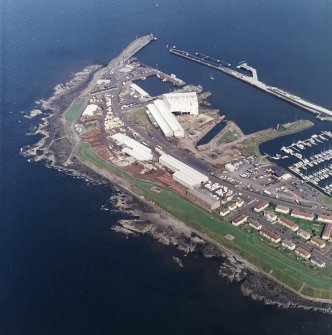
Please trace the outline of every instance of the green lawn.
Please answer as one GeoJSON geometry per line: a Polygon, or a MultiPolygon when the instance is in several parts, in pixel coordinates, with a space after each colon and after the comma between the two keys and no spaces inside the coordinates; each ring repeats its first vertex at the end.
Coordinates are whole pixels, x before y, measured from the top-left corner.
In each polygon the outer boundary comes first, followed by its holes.
{"type": "Polygon", "coordinates": [[[90,161],[92,163],[97,167],[101,169],[105,169],[107,171],[114,173],[120,177],[125,179],[129,181],[133,181],[134,179],[119,168],[116,166],[104,160],[98,155],[93,151],[88,143],[83,142],[81,143],[80,143],[76,151],[75,155],[84,160],[90,161]]]}
{"type": "Polygon", "coordinates": [[[71,123],[74,121],[82,106],[81,104],[73,104],[65,113],[65,118],[66,122],[70,124],[71,123]]]}
{"type": "MultiPolygon", "coordinates": [[[[275,212],[275,205],[271,206],[267,207],[265,211],[273,211],[280,217],[284,217],[295,223],[299,226],[299,228],[304,230],[311,234],[314,230],[314,232],[316,236],[321,236],[322,231],[324,227],[324,224],[316,221],[305,220],[303,219],[293,217],[289,214],[281,214],[277,212],[275,212]]],[[[263,212],[259,213],[255,213],[263,216],[263,212]]]]}
{"type": "Polygon", "coordinates": [[[325,203],[332,205],[332,197],[325,194],[322,194],[323,199],[325,203]]]}
{"type": "Polygon", "coordinates": [[[111,171],[131,182],[132,186],[141,194],[146,198],[152,201],[175,217],[186,223],[186,224],[207,235],[221,244],[234,250],[267,273],[271,273],[274,277],[296,290],[301,290],[302,294],[319,298],[332,299],[332,267],[330,266],[324,269],[314,269],[296,260],[293,254],[289,255],[280,251],[277,247],[272,246],[257,233],[249,233],[243,229],[235,227],[216,216],[207,212],[174,192],[158,185],[161,193],[156,193],[153,189],[156,185],[152,183],[135,179],[129,176],[119,168],[105,161],[93,152],[88,144],[82,143],[79,147],[76,154],[81,158],[94,163],[97,167],[111,171]],[[234,240],[230,241],[225,237],[226,233],[235,236],[234,240]]]}
{"type": "Polygon", "coordinates": [[[98,125],[99,127],[99,123],[98,121],[94,121],[92,122],[91,122],[84,124],[84,128],[88,131],[89,131],[97,127],[98,125]]]}
{"type": "Polygon", "coordinates": [[[138,110],[133,112],[129,112],[125,114],[126,118],[134,125],[142,130],[148,130],[152,128],[153,126],[151,122],[147,116],[145,107],[138,110]]]}
{"type": "Polygon", "coordinates": [[[238,139],[239,138],[239,134],[233,129],[229,129],[223,133],[220,137],[217,142],[218,145],[225,143],[229,143],[234,141],[238,139]]]}

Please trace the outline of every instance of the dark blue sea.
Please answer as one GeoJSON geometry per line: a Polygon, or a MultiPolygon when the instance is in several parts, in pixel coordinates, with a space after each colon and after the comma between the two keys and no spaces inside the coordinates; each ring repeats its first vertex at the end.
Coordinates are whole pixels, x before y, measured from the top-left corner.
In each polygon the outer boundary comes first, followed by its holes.
{"type": "MultiPolygon", "coordinates": [[[[189,51],[200,51],[234,64],[244,60],[257,68],[259,77],[265,82],[288,90],[331,109],[332,105],[332,69],[331,65],[332,43],[332,2],[328,0],[295,0],[291,1],[261,0],[228,1],[224,0],[195,1],[184,0],[93,0],[2,0],[0,12],[2,69],[1,130],[0,316],[0,335],[199,334],[262,334],[295,335],[332,334],[332,316],[301,310],[283,310],[256,302],[242,296],[238,284],[231,284],[218,277],[218,265],[213,261],[189,255],[185,257],[173,248],[161,245],[148,238],[126,238],[111,231],[112,224],[126,214],[101,211],[101,207],[115,191],[111,186],[95,186],[45,167],[43,163],[30,163],[18,154],[20,147],[36,142],[37,138],[24,135],[34,123],[21,115],[35,107],[34,101],[52,95],[52,88],[89,64],[106,62],[120,52],[135,36],[153,32],[159,38],[138,55],[141,61],[169,73],[174,73],[189,83],[200,84],[213,93],[210,102],[242,127],[246,133],[302,118],[314,119],[310,114],[222,74],[213,72],[214,81],[210,79],[211,70],[170,55],[166,48],[167,43],[189,51]],[[171,259],[176,254],[184,263],[183,270],[171,259]]],[[[264,150],[273,153],[284,143],[291,143],[300,134],[264,144],[264,150]]],[[[311,132],[332,128],[332,123],[317,123],[311,132]]]]}

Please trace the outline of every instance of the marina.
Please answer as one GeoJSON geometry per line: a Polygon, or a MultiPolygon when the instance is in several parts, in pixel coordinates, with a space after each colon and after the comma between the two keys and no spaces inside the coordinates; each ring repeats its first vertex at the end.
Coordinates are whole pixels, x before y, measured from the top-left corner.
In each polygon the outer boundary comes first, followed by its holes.
{"type": "Polygon", "coordinates": [[[332,131],[323,131],[320,133],[311,135],[309,138],[297,141],[288,146],[282,146],[279,153],[274,156],[265,155],[269,158],[274,160],[294,158],[296,161],[287,167],[287,168],[299,177],[304,181],[312,184],[328,195],[332,195],[332,131]],[[314,154],[306,155],[306,149],[317,147],[314,154]]]}

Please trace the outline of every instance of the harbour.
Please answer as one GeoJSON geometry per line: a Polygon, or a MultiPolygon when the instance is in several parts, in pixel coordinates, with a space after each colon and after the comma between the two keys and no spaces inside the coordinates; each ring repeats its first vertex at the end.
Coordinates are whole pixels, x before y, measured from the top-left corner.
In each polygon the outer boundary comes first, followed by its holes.
{"type": "Polygon", "coordinates": [[[169,49],[170,53],[189,60],[209,67],[234,77],[263,91],[299,107],[316,115],[316,118],[322,121],[332,121],[332,111],[326,108],[299,97],[292,93],[266,84],[258,79],[258,77],[256,69],[250,66],[245,62],[241,62],[237,67],[239,69],[244,69],[247,71],[251,72],[252,76],[246,75],[232,69],[231,68],[231,64],[221,60],[197,52],[193,54],[178,49],[174,46],[169,49]]]}

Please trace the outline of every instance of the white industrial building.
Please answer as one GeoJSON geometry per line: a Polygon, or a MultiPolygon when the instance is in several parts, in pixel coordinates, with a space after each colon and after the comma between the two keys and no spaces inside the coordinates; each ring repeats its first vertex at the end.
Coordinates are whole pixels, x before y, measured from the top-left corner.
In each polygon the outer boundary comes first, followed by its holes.
{"type": "Polygon", "coordinates": [[[152,116],[166,137],[173,137],[173,135],[174,135],[172,130],[161,114],[157,108],[154,104],[149,104],[147,107],[152,116]]]}
{"type": "Polygon", "coordinates": [[[202,183],[206,183],[209,179],[207,176],[194,169],[186,164],[183,163],[172,156],[166,154],[162,154],[159,159],[160,164],[161,164],[174,173],[173,175],[173,179],[188,188],[196,187],[202,184],[202,183]]]}
{"type": "Polygon", "coordinates": [[[157,108],[159,112],[166,122],[173,132],[174,136],[174,137],[179,138],[184,137],[184,130],[180,124],[177,119],[171,112],[166,105],[163,100],[158,99],[154,101],[154,104],[157,108]]]}
{"type": "Polygon", "coordinates": [[[89,104],[85,109],[82,115],[82,116],[86,117],[93,116],[97,110],[98,109],[98,105],[94,104],[89,104]]]}
{"type": "Polygon", "coordinates": [[[197,179],[192,177],[186,173],[182,171],[175,171],[173,175],[173,179],[177,182],[186,187],[189,189],[190,188],[199,186],[201,184],[200,180],[197,179]]]}
{"type": "Polygon", "coordinates": [[[121,151],[129,155],[139,161],[147,161],[152,160],[153,156],[151,149],[142,144],[135,140],[121,133],[117,133],[113,135],[112,136],[112,137],[119,145],[124,146],[123,150],[121,151]]]}
{"type": "Polygon", "coordinates": [[[163,100],[158,99],[153,102],[155,103],[147,105],[147,115],[150,113],[166,137],[173,137],[180,138],[184,137],[184,130],[180,123],[179,123],[177,119],[172,113],[163,100]]]}
{"type": "Polygon", "coordinates": [[[163,94],[163,100],[165,104],[171,112],[177,112],[183,114],[198,115],[198,103],[197,94],[194,92],[185,92],[181,93],[171,93],[163,94]]]}

